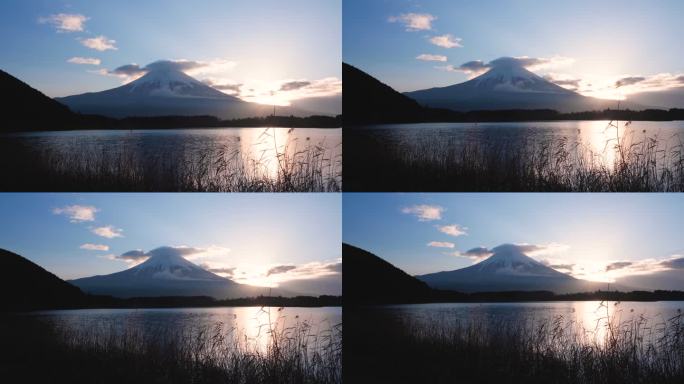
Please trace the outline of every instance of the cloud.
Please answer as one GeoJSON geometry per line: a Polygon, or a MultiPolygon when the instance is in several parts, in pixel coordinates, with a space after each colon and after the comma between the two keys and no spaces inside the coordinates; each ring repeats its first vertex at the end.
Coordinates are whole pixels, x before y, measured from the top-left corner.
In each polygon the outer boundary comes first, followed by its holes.
{"type": "Polygon", "coordinates": [[[100,210],[93,206],[69,205],[71,206],[67,206],[59,208],[55,208],[52,210],[53,214],[60,215],[65,215],[69,217],[71,223],[76,223],[90,221],[95,221],[95,213],[100,210]]]}
{"type": "Polygon", "coordinates": [[[281,85],[280,90],[281,91],[288,91],[300,89],[310,85],[312,83],[308,81],[290,81],[292,82],[287,82],[281,85]]]}
{"type": "MultiPolygon", "coordinates": [[[[541,244],[534,244],[520,243],[518,244],[503,244],[491,249],[483,246],[473,248],[464,252],[457,251],[449,254],[449,255],[460,257],[466,257],[470,259],[475,263],[488,258],[498,252],[506,252],[512,249],[534,258],[538,257],[551,255],[559,253],[569,249],[569,246],[557,243],[541,244]]],[[[549,260],[537,260],[544,264],[550,266],[549,260]]]]}
{"type": "Polygon", "coordinates": [[[281,275],[281,281],[299,279],[312,279],[324,276],[337,275],[342,273],[342,264],[341,260],[333,262],[312,262],[290,268],[291,266],[286,266],[286,265],[269,268],[267,275],[274,275],[273,270],[277,267],[277,272],[275,275],[281,275]]]}
{"type": "Polygon", "coordinates": [[[218,274],[224,277],[231,277],[235,275],[237,267],[231,267],[213,268],[206,264],[199,265],[206,270],[213,273],[218,274]]]}
{"type": "Polygon", "coordinates": [[[492,251],[484,247],[476,247],[471,249],[464,252],[457,251],[449,254],[449,255],[459,257],[464,257],[468,258],[474,262],[478,262],[483,260],[493,255],[492,251]]]}
{"type": "Polygon", "coordinates": [[[630,77],[626,77],[619,79],[615,82],[615,87],[618,88],[629,85],[632,85],[643,81],[647,79],[646,78],[641,76],[632,76],[630,77]]]}
{"type": "Polygon", "coordinates": [[[454,248],[455,246],[455,244],[451,242],[444,242],[436,241],[432,241],[427,244],[427,246],[431,247],[448,248],[454,248]]]}
{"type": "Polygon", "coordinates": [[[427,61],[432,61],[445,62],[447,61],[447,57],[443,55],[423,54],[416,56],[417,61],[418,60],[427,61]]]}
{"type": "Polygon", "coordinates": [[[562,87],[575,91],[579,89],[582,80],[568,75],[550,73],[543,76],[544,79],[562,87]]]}
{"type": "Polygon", "coordinates": [[[176,70],[181,71],[191,76],[198,77],[201,79],[208,78],[212,75],[219,74],[224,74],[234,68],[237,64],[236,62],[222,59],[216,59],[205,61],[180,59],[178,60],[158,60],[143,66],[134,63],[123,65],[112,70],[103,69],[95,72],[102,75],[115,76],[120,78],[127,82],[134,80],[153,70],[158,70],[162,71],[169,70],[176,70]]]}
{"type": "Polygon", "coordinates": [[[431,30],[432,28],[432,22],[438,18],[430,14],[425,13],[421,14],[415,13],[408,13],[404,14],[400,14],[399,16],[390,16],[387,21],[393,23],[399,22],[405,25],[406,31],[414,32],[412,31],[431,30]]]}
{"type": "Polygon", "coordinates": [[[148,64],[145,68],[145,70],[150,71],[176,71],[189,72],[203,67],[209,65],[209,64],[203,62],[190,60],[159,60],[148,64]]]}
{"type": "Polygon", "coordinates": [[[207,85],[231,95],[235,96],[240,95],[243,84],[242,83],[228,82],[223,82],[210,78],[208,78],[201,81],[207,85]]]}
{"type": "Polygon", "coordinates": [[[105,245],[94,244],[90,243],[87,243],[80,246],[81,249],[97,251],[107,251],[109,250],[109,246],[105,245]]]}
{"type": "Polygon", "coordinates": [[[560,259],[550,258],[544,258],[546,259],[537,260],[542,264],[559,271],[570,274],[574,271],[577,264],[573,263],[569,263],[564,260],[560,259]]]}
{"type": "Polygon", "coordinates": [[[101,60],[97,58],[81,57],[73,57],[69,59],[68,58],[67,62],[75,64],[90,65],[99,65],[101,64],[101,60]]]}
{"type": "MultiPolygon", "coordinates": [[[[177,246],[162,246],[146,252],[141,249],[135,249],[110,258],[113,260],[121,260],[133,265],[142,263],[151,257],[158,256],[178,256],[194,262],[199,260],[212,253],[217,251],[216,247],[202,248],[190,247],[183,245],[177,246]]],[[[230,268],[212,268],[208,263],[199,263],[205,269],[215,273],[224,273],[230,268]]],[[[221,248],[221,252],[224,256],[229,250],[227,248],[221,248]]]]}
{"type": "Polygon", "coordinates": [[[339,279],[342,272],[342,265],[341,258],[333,261],[314,261],[299,265],[291,264],[277,264],[269,266],[257,265],[246,265],[238,266],[233,272],[233,280],[239,283],[269,287],[277,287],[285,283],[308,280],[313,282],[331,279],[339,279]]]}
{"type": "Polygon", "coordinates": [[[684,269],[684,257],[677,255],[674,256],[666,260],[661,261],[660,264],[665,267],[673,269],[684,269]]]}
{"type": "Polygon", "coordinates": [[[613,270],[616,270],[625,268],[630,266],[634,264],[631,262],[613,262],[615,263],[608,264],[606,267],[606,272],[613,270]]]}
{"type": "Polygon", "coordinates": [[[84,30],[85,22],[90,19],[84,15],[78,14],[71,14],[59,13],[61,14],[56,14],[45,17],[40,17],[37,21],[41,24],[50,24],[56,27],[57,31],[61,33],[66,32],[80,32],[84,30]]]}
{"type": "Polygon", "coordinates": [[[634,76],[628,76],[622,77],[616,80],[614,86],[621,89],[621,92],[628,94],[647,92],[654,92],[668,90],[674,88],[684,87],[684,74],[659,73],[654,75],[634,76]]]}
{"type": "Polygon", "coordinates": [[[548,266],[551,268],[561,271],[564,271],[569,272],[573,271],[575,264],[549,264],[548,266]]]}
{"type": "Polygon", "coordinates": [[[482,73],[490,68],[489,64],[487,64],[480,60],[474,60],[476,61],[471,61],[464,63],[457,68],[451,70],[460,70],[466,73],[482,73]]]}
{"type": "Polygon", "coordinates": [[[493,68],[500,68],[514,66],[519,66],[527,69],[531,71],[536,71],[546,69],[562,67],[570,65],[574,63],[574,59],[562,56],[555,56],[548,58],[536,58],[524,56],[518,57],[501,57],[486,63],[480,60],[469,61],[458,66],[451,65],[439,68],[445,70],[463,72],[472,76],[477,76],[493,68]]]}
{"type": "Polygon", "coordinates": [[[279,266],[273,267],[269,269],[266,275],[267,276],[273,275],[274,274],[278,274],[285,273],[292,270],[297,268],[296,266],[292,265],[281,265],[279,266]]]}
{"type": "Polygon", "coordinates": [[[91,232],[99,236],[111,239],[112,238],[123,237],[122,230],[109,225],[109,226],[98,227],[94,228],[91,229],[91,232]]]}
{"type": "Polygon", "coordinates": [[[316,98],[328,98],[341,95],[342,91],[342,82],[339,78],[333,77],[314,80],[302,79],[286,79],[265,83],[244,84],[241,88],[241,94],[238,96],[245,101],[254,102],[262,104],[282,106],[291,106],[293,101],[298,100],[316,98]]]}
{"type": "Polygon", "coordinates": [[[560,253],[567,251],[570,247],[565,244],[556,243],[540,244],[534,244],[521,243],[517,244],[514,244],[520,251],[531,257],[540,256],[545,256],[552,255],[560,253]]]}
{"type": "Polygon", "coordinates": [[[100,51],[115,50],[119,49],[115,45],[116,41],[108,38],[102,35],[93,38],[81,39],[80,43],[86,47],[100,51]]]}
{"type": "Polygon", "coordinates": [[[433,44],[444,48],[448,48],[463,47],[461,43],[462,39],[454,36],[450,34],[444,34],[446,35],[433,36],[428,40],[433,44]]]}
{"type": "Polygon", "coordinates": [[[140,76],[145,74],[148,70],[141,68],[138,64],[132,63],[134,64],[129,64],[120,66],[109,72],[111,74],[124,76],[129,77],[140,76]]]}
{"type": "Polygon", "coordinates": [[[120,255],[116,256],[113,257],[116,259],[123,260],[129,262],[140,262],[145,260],[150,257],[147,254],[141,250],[137,249],[139,250],[134,250],[128,251],[120,255]]]}
{"type": "Polygon", "coordinates": [[[663,259],[656,259],[652,258],[633,261],[618,261],[612,262],[606,265],[605,270],[612,278],[617,278],[634,275],[646,275],[664,271],[684,269],[684,256],[680,255],[673,255],[663,259]]]}
{"type": "Polygon", "coordinates": [[[419,221],[428,221],[441,220],[441,215],[444,210],[441,206],[431,205],[413,205],[415,206],[406,207],[402,208],[401,212],[405,214],[411,214],[418,217],[419,221]]]}
{"type": "Polygon", "coordinates": [[[467,227],[463,227],[459,225],[455,224],[452,225],[438,226],[437,227],[439,231],[448,235],[457,237],[458,236],[467,235],[467,227]]]}

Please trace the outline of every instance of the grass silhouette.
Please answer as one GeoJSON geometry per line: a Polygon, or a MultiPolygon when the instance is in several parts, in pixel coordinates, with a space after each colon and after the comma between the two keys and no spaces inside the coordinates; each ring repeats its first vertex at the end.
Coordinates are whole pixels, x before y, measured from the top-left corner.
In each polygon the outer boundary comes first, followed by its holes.
{"type": "Polygon", "coordinates": [[[602,151],[592,150],[585,142],[569,140],[566,136],[533,140],[528,138],[525,142],[465,140],[449,137],[437,139],[418,134],[405,141],[393,141],[376,134],[372,130],[354,129],[345,131],[344,138],[345,148],[354,148],[355,156],[345,156],[345,190],[353,191],[535,191],[598,192],[637,191],[641,192],[662,191],[684,191],[684,146],[679,136],[667,137],[653,136],[634,141],[636,127],[630,122],[619,123],[611,121],[605,130],[615,130],[615,137],[607,140],[602,151]],[[614,158],[605,155],[614,151],[614,158]]]}
{"type": "Polygon", "coordinates": [[[251,150],[245,150],[237,143],[205,146],[199,150],[181,147],[176,152],[139,148],[139,144],[124,138],[114,144],[112,149],[83,146],[73,146],[67,151],[46,146],[32,146],[20,138],[6,137],[0,140],[0,165],[3,175],[0,185],[1,190],[42,191],[126,191],[247,192],[335,192],[341,190],[342,159],[337,148],[327,148],[324,142],[311,142],[308,137],[300,141],[293,136],[294,128],[288,129],[285,142],[277,142],[272,128],[265,128],[251,150]],[[264,151],[256,146],[267,147],[271,154],[267,156],[264,151]]]}
{"type": "Polygon", "coordinates": [[[35,316],[7,315],[0,319],[0,329],[3,339],[0,370],[7,377],[21,378],[20,382],[121,383],[341,383],[341,323],[327,330],[314,333],[312,324],[305,320],[298,321],[293,325],[286,328],[279,309],[262,309],[260,311],[273,311],[274,315],[268,324],[260,324],[259,339],[251,338],[233,325],[219,322],[209,326],[199,326],[181,330],[160,326],[144,329],[106,325],[75,329],[48,322],[35,316]],[[266,345],[258,345],[263,338],[266,345]]]}
{"type": "MultiPolygon", "coordinates": [[[[419,319],[391,315],[387,310],[357,310],[345,312],[345,347],[344,377],[352,382],[368,383],[395,382],[399,381],[441,383],[457,382],[470,383],[490,383],[513,382],[537,383],[680,383],[684,378],[684,319],[681,312],[670,318],[648,318],[632,313],[625,317],[620,309],[613,311],[611,316],[599,317],[595,324],[583,324],[573,319],[559,316],[544,320],[504,319],[484,319],[473,316],[464,319],[446,316],[442,313],[424,314],[419,319]]],[[[606,306],[616,304],[603,302],[597,310],[602,313],[606,306]]]]}

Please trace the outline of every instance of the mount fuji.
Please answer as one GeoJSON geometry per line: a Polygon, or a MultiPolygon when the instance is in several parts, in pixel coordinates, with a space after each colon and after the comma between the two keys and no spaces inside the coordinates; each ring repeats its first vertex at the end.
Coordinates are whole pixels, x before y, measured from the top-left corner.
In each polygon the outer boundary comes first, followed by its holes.
{"type": "Polygon", "coordinates": [[[557,293],[570,293],[591,291],[604,287],[599,283],[595,283],[575,278],[555,270],[535,260],[524,253],[522,246],[511,244],[503,244],[491,250],[492,255],[481,262],[465,268],[416,276],[420,280],[427,283],[431,288],[453,290],[464,292],[524,291],[548,290],[557,293]]]}
{"type": "Polygon", "coordinates": [[[123,271],[107,275],[101,275],[68,281],[85,292],[92,294],[109,295],[117,297],[146,297],[169,296],[209,296],[220,299],[250,297],[261,295],[284,295],[284,292],[272,292],[268,287],[259,287],[241,284],[215,274],[206,270],[184,258],[170,247],[162,247],[150,252],[151,256],[141,264],[123,271]]]}
{"type": "MultiPolygon", "coordinates": [[[[515,58],[503,57],[491,62],[489,71],[464,83],[403,93],[424,106],[450,109],[460,111],[485,110],[524,109],[552,109],[561,112],[569,112],[599,110],[616,107],[616,101],[587,97],[553,83],[526,69],[521,61],[515,58]]],[[[621,107],[627,109],[644,109],[633,103],[622,102],[621,107]]]]}
{"type": "MultiPolygon", "coordinates": [[[[272,112],[272,106],[246,102],[236,97],[224,93],[191,77],[176,67],[159,62],[147,66],[148,72],[136,80],[119,87],[99,92],[94,92],[58,98],[54,98],[74,111],[87,114],[96,114],[117,118],[137,116],[176,116],[209,115],[224,119],[265,116],[272,112]]],[[[296,114],[294,110],[283,112],[281,107],[280,113],[296,114]]]]}

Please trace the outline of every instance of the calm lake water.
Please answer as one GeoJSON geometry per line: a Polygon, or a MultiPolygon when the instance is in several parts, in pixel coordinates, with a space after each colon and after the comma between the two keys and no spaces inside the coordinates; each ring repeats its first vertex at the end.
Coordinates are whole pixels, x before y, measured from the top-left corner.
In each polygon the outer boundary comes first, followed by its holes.
{"type": "Polygon", "coordinates": [[[437,153],[441,153],[438,149],[448,146],[451,151],[467,144],[498,144],[518,150],[547,141],[565,140],[570,144],[579,144],[599,160],[609,165],[613,164],[617,152],[615,148],[616,138],[618,134],[622,143],[627,146],[641,142],[647,138],[657,138],[658,149],[668,151],[680,149],[684,139],[684,121],[660,122],[652,122],[638,121],[627,124],[623,121],[618,123],[619,128],[609,127],[609,121],[559,121],[555,122],[457,123],[392,124],[360,127],[355,127],[375,136],[391,145],[401,146],[406,149],[433,147],[437,153]]]}
{"type": "Polygon", "coordinates": [[[614,327],[630,327],[640,322],[643,328],[649,331],[643,336],[650,337],[654,343],[674,320],[684,323],[682,316],[684,309],[684,301],[643,302],[617,302],[580,301],[574,302],[495,303],[453,303],[394,305],[376,307],[372,310],[426,330],[442,326],[446,327],[460,325],[488,325],[498,328],[510,326],[518,326],[531,331],[538,329],[542,324],[546,324],[548,329],[556,321],[568,331],[577,333],[579,338],[589,343],[604,344],[608,331],[608,317],[614,327]]]}
{"type": "Polygon", "coordinates": [[[273,340],[269,329],[273,329],[287,337],[294,337],[296,332],[301,332],[311,344],[312,351],[341,336],[342,309],[338,307],[304,308],[296,307],[280,308],[272,307],[220,307],[214,308],[129,309],[99,309],[43,311],[29,314],[54,325],[61,330],[94,340],[107,340],[110,336],[135,335],[141,339],[166,337],[175,338],[180,341],[185,338],[194,339],[202,332],[211,335],[218,331],[230,342],[235,344],[243,351],[265,352],[273,340]]]}
{"type": "MultiPolygon", "coordinates": [[[[122,183],[131,182],[163,183],[155,179],[178,179],[185,183],[196,183],[200,188],[228,189],[256,183],[261,179],[277,179],[284,171],[301,178],[313,177],[317,179],[307,187],[323,189],[332,184],[341,186],[342,154],[342,129],[296,128],[264,128],[217,128],[195,129],[129,130],[53,131],[11,134],[0,137],[10,147],[26,148],[31,158],[16,163],[46,168],[58,175],[83,179],[88,182],[97,182],[97,177],[114,178],[121,177],[122,183]]],[[[296,180],[292,183],[304,183],[306,180],[296,180]]],[[[173,185],[174,181],[162,180],[173,185]]]]}

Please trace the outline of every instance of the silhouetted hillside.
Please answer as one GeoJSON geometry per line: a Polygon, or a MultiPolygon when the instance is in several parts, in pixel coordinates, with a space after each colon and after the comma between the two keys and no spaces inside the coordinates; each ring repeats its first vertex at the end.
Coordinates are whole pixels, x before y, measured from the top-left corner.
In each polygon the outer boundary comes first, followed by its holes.
{"type": "Polygon", "coordinates": [[[422,302],[428,300],[432,291],[426,284],[411,276],[382,259],[364,250],[347,244],[342,244],[343,264],[343,298],[345,305],[396,303],[422,302]]]}
{"type": "Polygon", "coordinates": [[[4,249],[0,249],[0,270],[4,275],[0,282],[0,293],[2,297],[2,310],[23,310],[74,307],[83,305],[87,297],[76,287],[66,282],[32,262],[23,257],[4,249]]]}
{"type": "Polygon", "coordinates": [[[63,129],[75,121],[75,116],[68,108],[6,72],[0,70],[0,89],[5,96],[1,104],[0,118],[3,122],[3,130],[15,131],[24,130],[35,130],[41,127],[50,126],[63,129]]]}
{"type": "Polygon", "coordinates": [[[343,112],[345,116],[345,124],[370,123],[415,122],[423,121],[425,111],[417,102],[398,92],[362,71],[348,64],[343,63],[343,82],[344,86],[343,97],[343,112]]]}

